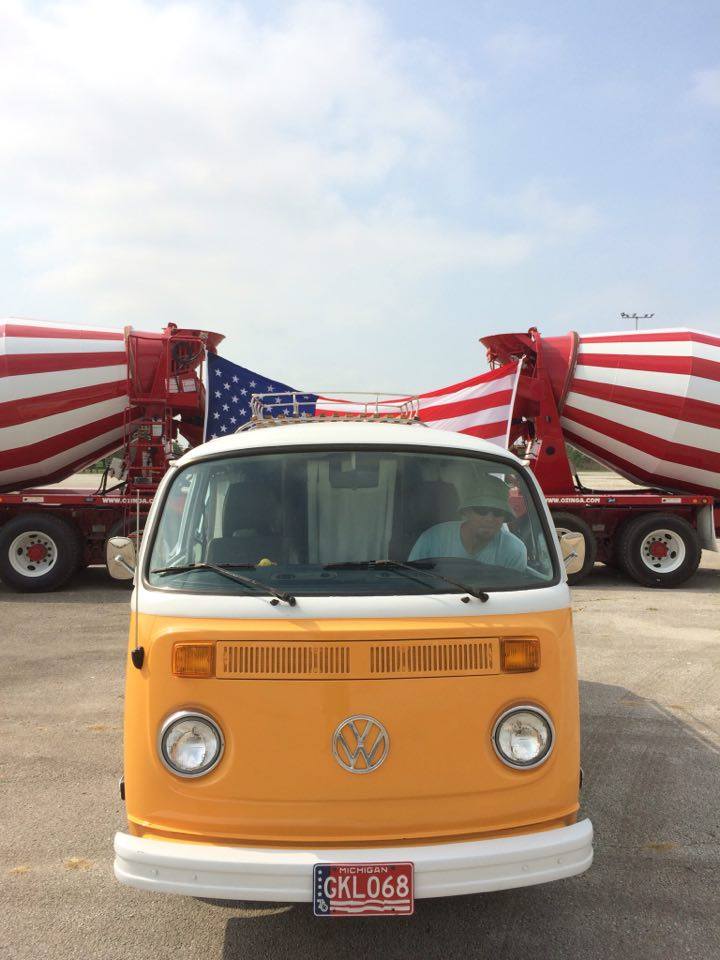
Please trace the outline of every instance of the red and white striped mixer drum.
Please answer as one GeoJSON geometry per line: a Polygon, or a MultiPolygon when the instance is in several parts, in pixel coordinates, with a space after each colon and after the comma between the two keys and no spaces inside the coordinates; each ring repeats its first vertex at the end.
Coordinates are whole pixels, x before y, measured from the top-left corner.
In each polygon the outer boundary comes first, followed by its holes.
{"type": "Polygon", "coordinates": [[[711,492],[720,497],[720,338],[687,328],[580,336],[575,363],[561,410],[563,430],[569,443],[635,482],[681,492],[711,492]]]}
{"type": "Polygon", "coordinates": [[[124,331],[69,326],[22,320],[0,320],[0,491],[60,480],[120,447],[123,441],[125,411],[129,406],[128,363],[124,331]]]}

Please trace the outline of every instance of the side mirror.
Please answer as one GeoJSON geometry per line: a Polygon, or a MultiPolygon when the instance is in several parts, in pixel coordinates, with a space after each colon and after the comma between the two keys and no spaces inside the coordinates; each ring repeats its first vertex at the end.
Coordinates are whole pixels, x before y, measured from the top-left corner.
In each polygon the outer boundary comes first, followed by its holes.
{"type": "Polygon", "coordinates": [[[106,560],[109,573],[114,579],[127,580],[134,578],[136,563],[136,552],[134,540],[126,537],[112,537],[107,541],[106,560]]]}
{"type": "Polygon", "coordinates": [[[585,539],[581,533],[568,532],[561,535],[560,540],[560,544],[566,572],[569,576],[570,575],[580,572],[585,562],[585,539]]]}

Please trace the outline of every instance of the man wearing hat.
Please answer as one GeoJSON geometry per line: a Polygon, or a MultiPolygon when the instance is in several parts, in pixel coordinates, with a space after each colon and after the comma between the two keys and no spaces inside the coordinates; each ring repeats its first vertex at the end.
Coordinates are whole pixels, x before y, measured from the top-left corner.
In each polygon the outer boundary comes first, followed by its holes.
{"type": "Polygon", "coordinates": [[[515,518],[508,502],[508,488],[501,479],[489,475],[485,478],[483,490],[476,495],[468,498],[459,508],[460,520],[437,524],[422,533],[411,550],[409,561],[433,557],[456,557],[475,560],[488,564],[525,571],[527,563],[527,551],[523,542],[508,530],[506,523],[515,518]]]}

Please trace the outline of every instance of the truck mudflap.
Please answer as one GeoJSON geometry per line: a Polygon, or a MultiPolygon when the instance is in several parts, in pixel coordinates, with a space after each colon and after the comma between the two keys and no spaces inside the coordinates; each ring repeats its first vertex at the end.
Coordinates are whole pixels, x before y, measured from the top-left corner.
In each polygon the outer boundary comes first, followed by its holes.
{"type": "Polygon", "coordinates": [[[707,504],[699,509],[697,515],[697,528],[698,536],[701,548],[707,550],[715,552],[720,552],[720,546],[716,537],[715,523],[714,518],[714,509],[712,504],[707,504]]]}

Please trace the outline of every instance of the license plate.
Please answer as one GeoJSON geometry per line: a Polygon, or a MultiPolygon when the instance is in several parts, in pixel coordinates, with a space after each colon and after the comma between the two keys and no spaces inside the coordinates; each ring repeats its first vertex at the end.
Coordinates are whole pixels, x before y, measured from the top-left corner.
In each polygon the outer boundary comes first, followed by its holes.
{"type": "Polygon", "coordinates": [[[334,863],[314,865],[313,904],[315,915],[319,917],[364,916],[387,916],[412,915],[414,908],[413,863],[334,863]]]}

